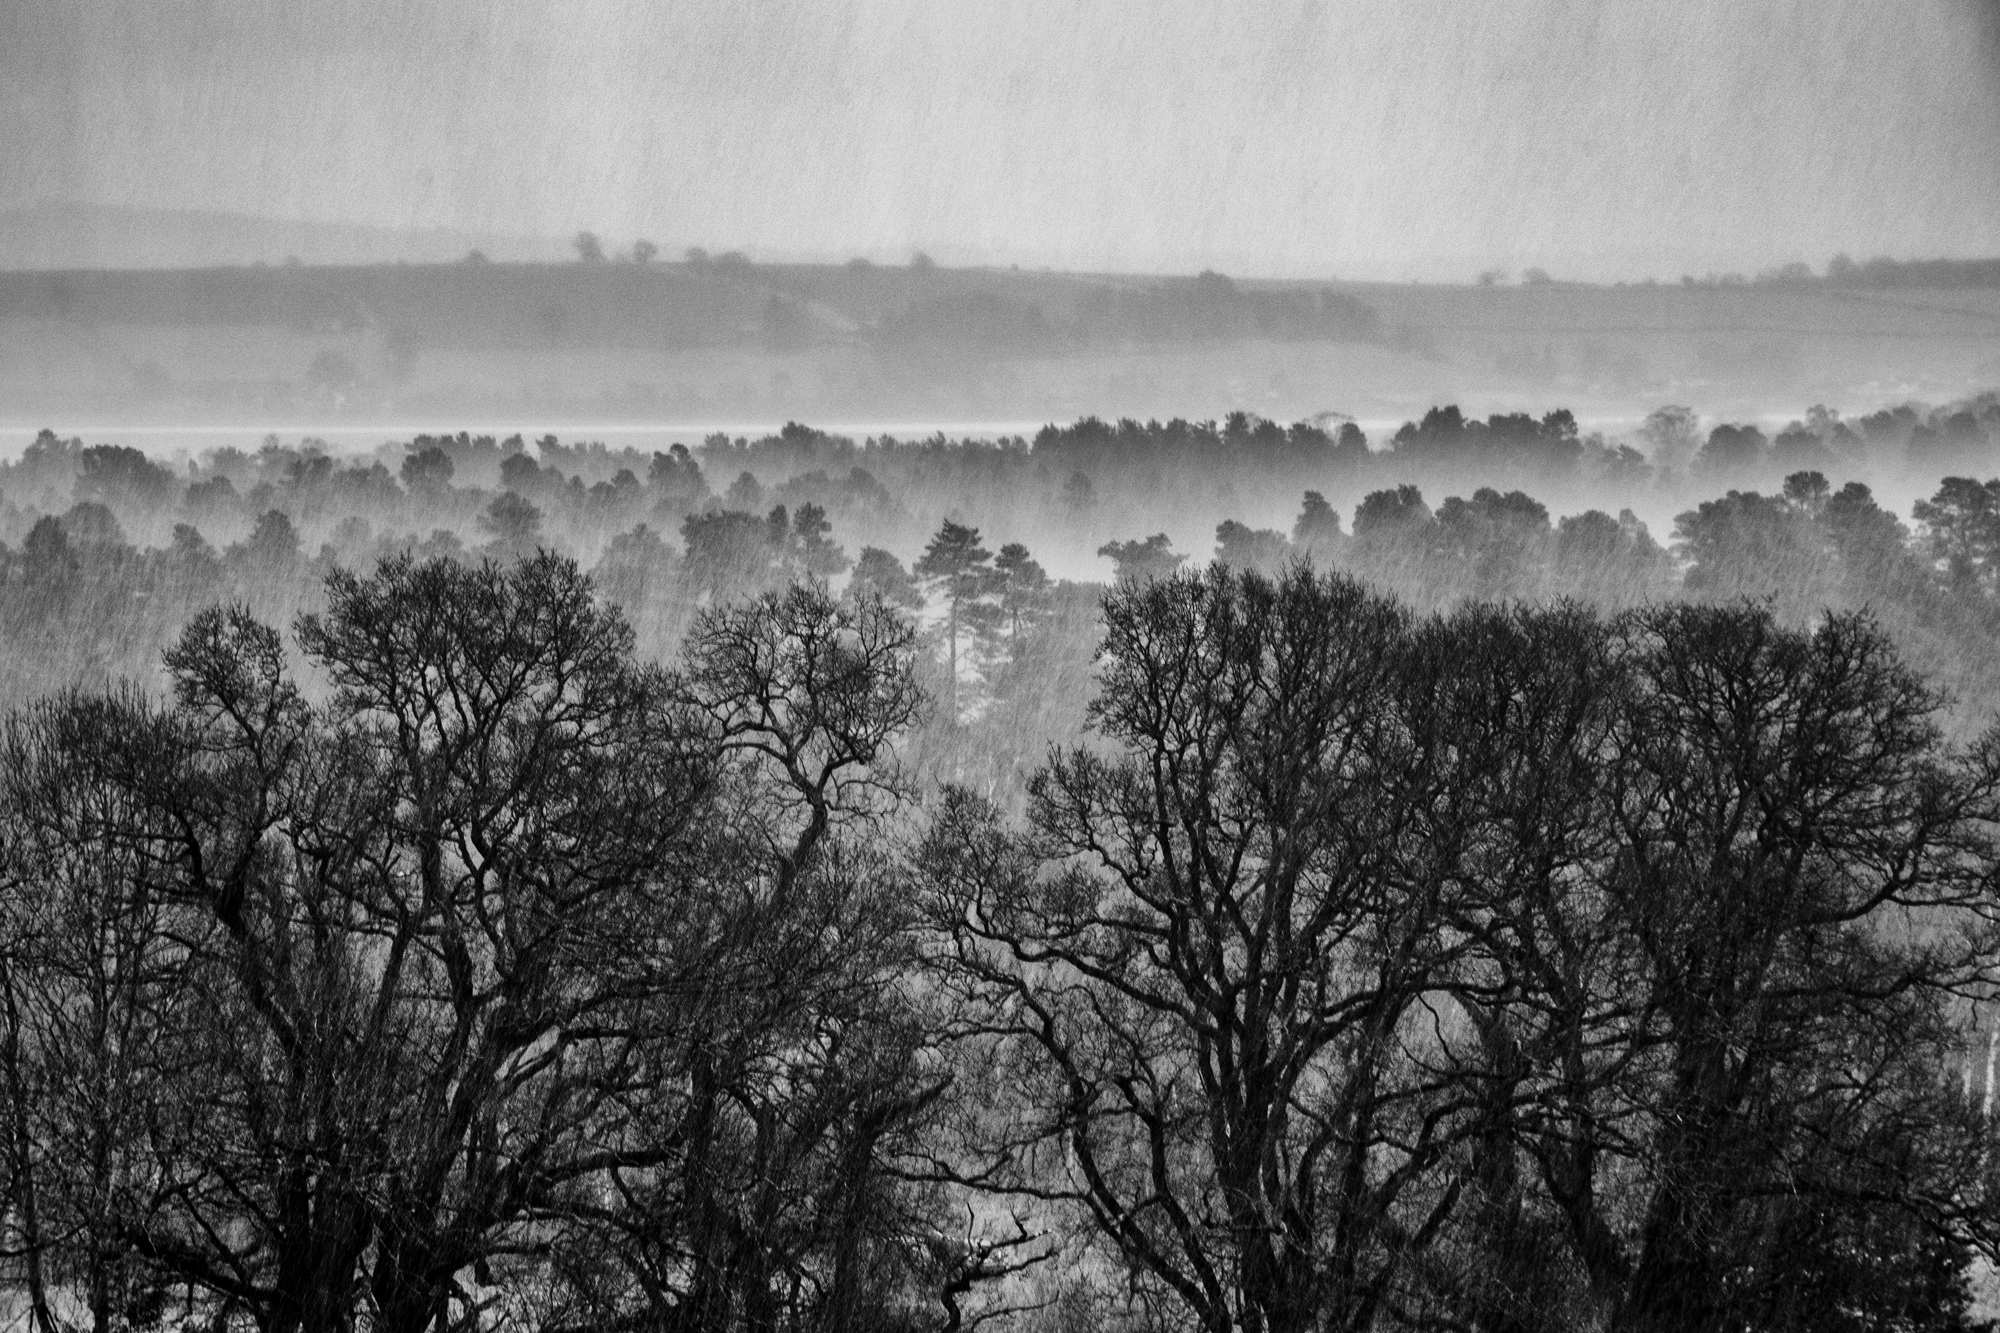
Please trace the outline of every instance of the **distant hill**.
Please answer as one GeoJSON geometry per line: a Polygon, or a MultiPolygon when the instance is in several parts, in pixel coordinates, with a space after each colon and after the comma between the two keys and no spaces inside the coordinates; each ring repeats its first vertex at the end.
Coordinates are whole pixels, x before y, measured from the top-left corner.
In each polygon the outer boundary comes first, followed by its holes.
{"type": "MultiPolygon", "coordinates": [[[[86,416],[139,420],[462,420],[467,413],[633,421],[1060,420],[1088,414],[1211,417],[1237,408],[1288,421],[1331,410],[1376,419],[1412,418],[1435,403],[1464,402],[1486,411],[1574,406],[1582,417],[1634,417],[1668,401],[1735,416],[1798,412],[1815,401],[1859,409],[1915,398],[1947,402],[2000,383],[2000,288],[1980,285],[1861,290],[1828,283],[1600,286],[1551,282],[1493,286],[1234,280],[1216,273],[1156,276],[865,264],[764,264],[732,255],[692,262],[472,262],[467,239],[431,235],[454,262],[289,263],[161,269],[45,268],[0,272],[0,418],[41,424],[86,416]]],[[[403,234],[331,228],[327,244],[406,245],[403,234]]]]}
{"type": "Polygon", "coordinates": [[[402,229],[290,220],[202,210],[176,210],[73,203],[46,203],[0,212],[0,270],[201,268],[262,263],[276,265],[294,259],[306,265],[350,265],[404,262],[450,262],[478,248],[496,260],[557,259],[567,253],[565,241],[471,233],[448,229],[402,229]]]}
{"type": "Polygon", "coordinates": [[[238,266],[185,270],[95,269],[0,272],[0,319],[46,320],[81,326],[216,327],[280,326],[300,332],[372,331],[408,346],[432,348],[680,348],[752,346],[776,352],[861,342],[903,359],[1063,355],[1089,346],[1150,346],[1247,340],[1371,342],[1383,336],[1381,321],[1370,303],[1322,284],[1238,284],[1223,276],[1116,278],[924,267],[766,265],[722,260],[679,263],[592,262],[238,266]]]}

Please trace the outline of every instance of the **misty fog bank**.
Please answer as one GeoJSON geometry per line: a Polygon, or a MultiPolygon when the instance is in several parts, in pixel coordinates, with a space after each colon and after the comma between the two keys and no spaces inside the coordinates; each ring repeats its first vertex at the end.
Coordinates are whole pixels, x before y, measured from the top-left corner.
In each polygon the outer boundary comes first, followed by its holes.
{"type": "Polygon", "coordinates": [[[344,440],[279,437],[166,453],[151,434],[38,435],[0,473],[0,567],[21,697],[75,678],[155,677],[161,644],[187,616],[212,600],[243,599],[281,620],[313,604],[326,570],[367,567],[396,553],[505,561],[540,548],[575,557],[636,625],[645,652],[669,654],[697,609],[807,576],[887,591],[908,608],[935,615],[922,565],[944,524],[958,524],[1033,576],[1019,596],[1054,599],[1067,677],[1085,671],[1098,588],[1213,560],[1274,572],[1295,558],[1346,569],[1424,609],[1470,599],[1582,599],[1614,610],[1670,597],[1773,596],[1802,618],[1828,606],[1869,607],[1888,617],[1905,649],[1974,715],[2000,704],[2000,656],[1986,649],[1987,581],[2000,577],[2000,490],[1978,480],[2000,474],[2000,393],[1934,408],[1907,405],[1850,418],[1823,406],[1776,426],[1713,419],[1683,407],[1658,408],[1625,432],[1584,431],[1569,410],[1476,416],[1439,406],[1388,431],[1330,419],[1283,423],[1241,412],[1213,422],[1082,419],[997,438],[844,436],[794,422],[762,436],[711,433],[689,444],[646,436],[424,434],[365,447],[358,428],[344,440]]]}

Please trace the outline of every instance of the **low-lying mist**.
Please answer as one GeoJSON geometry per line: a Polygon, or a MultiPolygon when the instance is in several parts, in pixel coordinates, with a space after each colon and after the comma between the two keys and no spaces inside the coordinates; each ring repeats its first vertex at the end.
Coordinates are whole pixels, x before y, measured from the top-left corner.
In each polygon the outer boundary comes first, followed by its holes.
{"type": "Polygon", "coordinates": [[[4,701],[14,705],[78,680],[156,679],[162,646],[202,606],[234,600],[279,623],[314,605],[329,569],[366,568],[396,553],[504,562],[545,548],[574,558],[635,625],[643,653],[670,656],[697,610],[805,577],[880,588],[942,635],[937,536],[948,523],[973,531],[970,548],[1000,561],[984,601],[996,608],[960,654],[939,641],[936,670],[957,666],[962,719],[989,726],[1006,768],[1075,721],[1095,642],[1095,602],[1104,584],[1212,561],[1273,571],[1296,559],[1349,570],[1420,609],[1483,600],[1578,598],[1613,610],[1665,598],[1769,597],[1796,620],[1833,608],[1870,608],[1969,718],[2000,700],[1991,596],[2000,582],[2000,485],[1979,480],[1999,471],[2000,395],[1984,393],[1943,407],[1901,406],[1850,417],[1822,405],[1778,426],[1722,421],[1671,405],[1616,433],[1582,429],[1569,409],[1477,416],[1444,405],[1389,430],[1326,417],[1284,424],[1241,411],[1207,422],[1084,419],[999,437],[844,435],[795,422],[758,437],[714,432],[694,442],[426,433],[365,448],[311,436],[189,447],[198,434],[71,437],[45,429],[0,471],[0,616],[12,646],[4,701]]]}

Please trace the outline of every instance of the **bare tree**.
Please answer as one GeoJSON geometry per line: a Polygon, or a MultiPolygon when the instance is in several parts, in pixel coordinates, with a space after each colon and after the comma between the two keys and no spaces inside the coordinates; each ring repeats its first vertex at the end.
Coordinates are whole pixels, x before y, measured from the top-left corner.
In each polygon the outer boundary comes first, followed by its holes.
{"type": "Polygon", "coordinates": [[[177,1034],[199,1016],[175,934],[173,905],[147,852],[152,816],[125,781],[121,755],[133,748],[156,751],[166,720],[130,693],[106,698],[60,695],[11,720],[0,754],[0,870],[6,949],[0,968],[4,1029],[0,1058],[8,1116],[5,1159],[12,1219],[10,1251],[23,1259],[31,1320],[44,1333],[58,1328],[54,1291],[78,1292],[93,1330],[146,1320],[164,1294],[160,1279],[128,1239],[151,1202],[145,1182],[156,1176],[161,1080],[173,1072],[177,1034]]]}
{"type": "MultiPolygon", "coordinates": [[[[1644,1115],[1625,1131],[1648,1163],[1641,1224],[1621,1249],[1593,1248],[1593,1278],[1619,1291],[1619,1326],[1638,1329],[1719,1329],[1738,1315],[1730,1307],[1774,1296],[1782,1309],[1797,1270],[1759,1258],[1757,1240],[1779,1201],[1963,1228],[1961,1166],[1942,1095],[1954,1037],[1944,1002],[1980,978],[1994,942],[1988,922],[2000,766],[1990,741],[1966,756],[1949,751],[1934,720],[1938,699],[1899,662],[1882,632],[1863,616],[1831,615],[1810,632],[1781,629],[1764,607],[1666,607],[1636,615],[1625,628],[1636,679],[1608,770],[1617,850],[1606,875],[1610,913],[1640,957],[1644,1027],[1636,1038],[1651,1051],[1617,1087],[1644,1115]]],[[[1994,1239],[1985,1222],[1961,1239],[1994,1239]]],[[[1605,1212],[1579,1225],[1609,1228],[1605,1212]]]]}
{"type": "Polygon", "coordinates": [[[676,1329],[775,1329],[805,1318],[830,1331],[921,1325],[924,1288],[980,1280],[962,1264],[945,1274],[929,1262],[941,1204],[901,1163],[920,1161],[919,1139],[951,1082],[909,986],[915,959],[914,919],[885,835],[908,795],[893,760],[893,744],[925,707],[914,680],[914,627],[877,598],[835,599],[818,585],[801,585],[703,615],[693,630],[675,690],[725,757],[719,821],[688,895],[702,905],[698,928],[685,933],[655,1026],[675,1039],[653,1045],[651,1075],[631,1089],[625,1114],[642,1129],[629,1160],[611,1173],[617,1203],[595,1211],[588,1253],[565,1255],[580,1295],[571,1320],[578,1325],[652,1321],[676,1329]]]}
{"type": "Polygon", "coordinates": [[[300,642],[334,687],[329,703],[312,708],[287,677],[281,636],[238,611],[201,615],[169,656],[178,706],[156,723],[141,705],[69,705],[65,727],[108,713],[110,787],[144,813],[127,839],[175,917],[164,932],[194,1006],[149,1052],[145,1131],[122,1136],[150,1152],[141,1190],[98,1233],[102,1241],[274,1329],[347,1329],[364,1294],[378,1328],[428,1329],[466,1299],[459,1275],[527,1247],[530,1207],[605,1166],[602,1109],[634,1067],[642,986],[675,915],[663,895],[712,776],[712,749],[675,710],[659,673],[632,663],[628,629],[594,600],[572,564],[544,556],[509,569],[390,561],[371,578],[335,574],[326,614],[301,622],[300,642]]]}
{"type": "Polygon", "coordinates": [[[1060,753],[1031,785],[1031,837],[1010,836],[975,798],[951,796],[922,856],[938,928],[953,942],[943,972],[972,1005],[967,1041],[990,1050],[1013,1093],[988,1124],[988,1185],[1079,1206],[1135,1274],[1184,1306],[1205,1330],[1365,1329],[1455,1209],[1471,1107],[1440,1078],[1428,995],[1448,982],[1464,940],[1446,927],[1456,838],[1444,784],[1451,762],[1406,684],[1428,673],[1400,610],[1349,581],[1296,569],[1279,582],[1217,570],[1122,586],[1106,598],[1103,690],[1091,721],[1113,750],[1060,753]]]}

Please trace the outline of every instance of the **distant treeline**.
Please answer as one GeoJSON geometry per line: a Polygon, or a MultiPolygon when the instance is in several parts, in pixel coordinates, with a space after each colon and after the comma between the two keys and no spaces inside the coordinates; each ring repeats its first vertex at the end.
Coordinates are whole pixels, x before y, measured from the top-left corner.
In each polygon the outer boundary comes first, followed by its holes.
{"type": "Polygon", "coordinates": [[[1063,568],[1095,552],[1106,572],[1212,554],[1173,551],[1162,520],[1193,505],[1212,515],[1216,558],[1273,571],[1294,555],[1350,565],[1419,606],[1444,606],[1459,598],[1577,596],[1612,607],[1674,594],[1781,592],[1802,616],[1824,604],[1879,607],[1922,669],[1953,684],[1969,708],[2000,699],[1984,654],[1963,637],[1984,623],[1999,523],[1990,492],[2000,405],[1988,394],[1944,409],[1887,409],[1851,423],[1823,408],[1775,433],[1723,423],[1702,434],[1691,411],[1661,408],[1628,444],[1580,434],[1568,411],[1467,418],[1455,406],[1434,409],[1374,450],[1354,422],[1281,424],[1238,412],[1219,422],[1081,421],[1002,441],[847,439],[794,423],[762,440],[715,437],[653,454],[549,437],[427,436],[344,459],[312,441],[213,451],[178,470],[130,448],[42,434],[16,462],[0,467],[0,619],[11,647],[7,692],[18,702],[73,679],[149,678],[174,628],[208,600],[241,600],[280,620],[309,605],[327,572],[399,554],[508,561],[544,547],[578,557],[637,629],[644,652],[670,654],[697,608],[806,577],[908,579],[910,563],[947,516],[1063,568]],[[1909,466],[1953,478],[1905,519],[1881,510],[1854,473],[1909,466]],[[1671,536],[1657,541],[1626,508],[1662,494],[1687,508],[1671,536]],[[1281,527],[1256,517],[1280,504],[1297,515],[1281,527]],[[1231,507],[1228,495],[1274,497],[1254,510],[1231,507]],[[1844,533],[1871,533],[1865,561],[1844,533]]]}
{"type": "Polygon", "coordinates": [[[2000,286],[2000,259],[1963,259],[1898,260],[1880,257],[1857,262],[1841,255],[1829,263],[1825,281],[1835,286],[1943,288],[2000,286]]]}
{"type": "MultiPolygon", "coordinates": [[[[1810,265],[1798,261],[1758,271],[1753,278],[1737,272],[1682,275],[1682,285],[1700,287],[1776,286],[1781,287],[1824,286],[1836,288],[1893,288],[1950,289],[2000,286],[2000,259],[1948,259],[1898,260],[1881,256],[1859,262],[1841,253],[1828,262],[1822,274],[1816,274],[1810,265]]],[[[1532,269],[1521,281],[1528,286],[1553,281],[1545,272],[1532,269]]]]}
{"type": "Polygon", "coordinates": [[[1214,271],[1188,277],[1110,279],[933,268],[758,266],[742,263],[499,264],[480,263],[309,268],[291,266],[175,271],[0,272],[0,317],[58,320],[88,325],[279,325],[304,333],[377,332],[393,360],[424,347],[754,347],[781,352],[828,344],[859,344],[898,355],[1054,355],[1090,346],[1179,344],[1256,339],[1295,341],[1374,341],[1385,335],[1381,319],[1365,301],[1321,284],[1240,284],[1214,271]]]}

